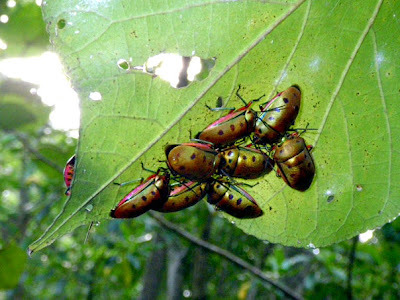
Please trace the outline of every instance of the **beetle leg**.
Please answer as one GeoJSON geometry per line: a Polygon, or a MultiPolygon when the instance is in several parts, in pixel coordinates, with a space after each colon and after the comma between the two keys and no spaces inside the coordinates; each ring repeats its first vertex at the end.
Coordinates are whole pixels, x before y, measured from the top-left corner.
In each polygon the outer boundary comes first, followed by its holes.
{"type": "Polygon", "coordinates": [[[264,94],[258,98],[255,99],[250,101],[251,102],[247,102],[239,93],[240,88],[241,90],[241,85],[239,85],[237,91],[236,90],[236,95],[245,105],[246,106],[247,106],[252,103],[255,102],[257,102],[261,100],[265,95],[266,94],[264,94]]]}
{"type": "Polygon", "coordinates": [[[210,111],[214,111],[227,110],[234,111],[235,109],[236,108],[231,108],[221,107],[211,108],[210,106],[206,105],[205,105],[210,111]]]}
{"type": "MultiPolygon", "coordinates": [[[[251,184],[240,182],[242,183],[236,183],[236,185],[251,187],[252,188],[259,184],[259,182],[254,183],[256,184],[251,184]]],[[[237,192],[239,190],[237,190],[234,188],[237,192]]],[[[234,185],[230,186],[233,187],[234,187],[234,185]]]]}
{"type": "Polygon", "coordinates": [[[143,180],[143,177],[141,177],[141,178],[125,182],[121,183],[117,183],[115,182],[112,184],[118,185],[122,187],[123,186],[128,185],[132,183],[134,183],[140,181],[142,184],[143,180]]]}

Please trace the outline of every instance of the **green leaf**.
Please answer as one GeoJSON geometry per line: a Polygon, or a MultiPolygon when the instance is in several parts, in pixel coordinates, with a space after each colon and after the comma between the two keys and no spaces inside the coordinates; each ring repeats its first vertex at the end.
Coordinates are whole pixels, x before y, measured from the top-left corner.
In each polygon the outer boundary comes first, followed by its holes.
{"type": "Polygon", "coordinates": [[[27,254],[20,248],[13,244],[11,244],[0,250],[0,265],[2,266],[0,269],[0,290],[12,289],[16,287],[23,272],[24,271],[27,259],[27,254]]]}
{"type": "Polygon", "coordinates": [[[107,3],[84,1],[48,1],[43,10],[53,43],[60,54],[81,100],[82,119],[77,156],[76,174],[71,196],[59,216],[39,240],[32,244],[30,250],[36,251],[48,245],[58,237],[83,224],[106,218],[113,207],[132,187],[119,187],[112,184],[148,176],[140,167],[140,161],[153,170],[162,165],[157,161],[165,159],[163,149],[166,144],[189,141],[190,132],[196,133],[220,116],[216,113],[208,111],[204,105],[214,106],[219,95],[229,107],[243,105],[234,95],[238,85],[242,85],[244,99],[254,99],[265,93],[269,97],[293,84],[298,84],[302,89],[302,103],[295,127],[302,128],[308,124],[317,131],[308,130],[303,136],[314,147],[313,154],[316,166],[316,176],[310,189],[303,193],[291,189],[273,174],[249,183],[260,182],[253,188],[246,188],[255,198],[265,212],[263,217],[253,220],[232,220],[247,233],[272,242],[299,247],[328,245],[351,237],[361,232],[384,224],[398,215],[400,206],[397,150],[399,143],[399,67],[397,60],[400,4],[394,0],[340,1],[239,1],[235,2],[215,1],[167,1],[118,1],[107,3]],[[168,83],[135,70],[125,70],[118,67],[118,60],[128,60],[131,66],[142,66],[148,58],[162,52],[190,56],[194,53],[204,59],[215,58],[215,65],[207,78],[181,89],[172,89],[168,83]],[[91,101],[90,92],[101,92],[102,101],[91,101]]]}
{"type": "Polygon", "coordinates": [[[44,126],[48,121],[51,108],[45,105],[41,102],[40,97],[31,93],[31,90],[38,87],[36,85],[16,79],[0,78],[0,129],[35,132],[44,126]]]}
{"type": "Polygon", "coordinates": [[[7,130],[14,130],[34,132],[45,125],[48,121],[49,116],[51,109],[43,104],[39,102],[34,101],[34,99],[25,98],[15,94],[8,94],[0,96],[0,128],[7,130]]]}

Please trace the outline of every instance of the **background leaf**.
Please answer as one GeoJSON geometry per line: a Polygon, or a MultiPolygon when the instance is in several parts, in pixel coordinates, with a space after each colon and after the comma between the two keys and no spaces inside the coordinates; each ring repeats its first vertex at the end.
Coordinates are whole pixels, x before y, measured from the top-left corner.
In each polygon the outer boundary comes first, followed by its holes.
{"type": "Polygon", "coordinates": [[[15,7],[8,5],[8,1],[0,1],[0,10],[2,14],[9,17],[9,21],[4,24],[0,23],[0,36],[3,42],[7,44],[7,51],[0,51],[0,57],[24,55],[36,55],[42,52],[44,48],[48,45],[48,39],[43,21],[40,17],[41,13],[40,7],[33,2],[27,1],[21,1],[15,2],[15,7]]]}
{"type": "Polygon", "coordinates": [[[109,3],[86,1],[45,2],[42,7],[51,38],[81,98],[82,117],[77,157],[76,175],[71,195],[61,213],[42,237],[29,248],[34,251],[41,249],[62,235],[81,225],[107,217],[110,210],[132,187],[120,188],[112,184],[146,176],[141,170],[139,162],[155,170],[164,158],[163,149],[166,144],[189,141],[189,131],[196,132],[217,118],[217,114],[206,110],[205,103],[213,107],[219,95],[228,106],[241,106],[233,95],[239,83],[244,87],[242,94],[247,99],[256,98],[265,93],[269,97],[295,83],[302,87],[302,106],[296,124],[300,129],[308,124],[317,130],[304,133],[305,140],[314,146],[313,154],[317,170],[313,185],[305,194],[292,190],[272,174],[260,180],[257,186],[248,190],[257,200],[265,212],[264,216],[255,220],[235,220],[237,226],[261,239],[293,246],[323,246],[349,238],[367,229],[382,225],[399,214],[399,197],[397,169],[399,162],[396,156],[398,129],[399,66],[395,61],[400,42],[398,38],[400,5],[397,1],[338,1],[334,3],[317,1],[233,2],[208,1],[159,3],[155,1],[133,2],[120,0],[109,3]],[[194,53],[204,59],[215,58],[216,64],[206,79],[179,90],[171,88],[168,83],[139,72],[119,69],[117,61],[124,59],[134,66],[143,65],[148,58],[163,52],[189,56],[194,53]],[[101,101],[93,101],[88,97],[93,92],[101,93],[101,101]]]}
{"type": "Polygon", "coordinates": [[[19,247],[13,244],[11,244],[0,250],[0,263],[2,267],[0,271],[0,290],[12,289],[16,287],[25,268],[26,263],[27,259],[26,253],[19,247]]]}

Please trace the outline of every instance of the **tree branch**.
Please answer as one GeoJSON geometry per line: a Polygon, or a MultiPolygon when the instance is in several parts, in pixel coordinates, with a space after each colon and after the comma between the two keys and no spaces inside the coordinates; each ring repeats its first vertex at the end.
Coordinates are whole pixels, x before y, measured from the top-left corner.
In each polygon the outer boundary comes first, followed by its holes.
{"type": "Polygon", "coordinates": [[[166,219],[157,214],[153,212],[149,212],[150,216],[152,217],[160,224],[164,227],[186,239],[200,247],[217,254],[233,263],[238,266],[248,271],[262,280],[268,283],[276,288],[285,294],[289,298],[298,300],[303,298],[299,295],[294,292],[284,285],[271,279],[264,274],[261,270],[253,266],[242,259],[236,256],[230,252],[215,245],[204,241],[192,235],[186,231],[181,229],[175,224],[166,220],[166,219]]]}
{"type": "Polygon", "coordinates": [[[349,300],[353,299],[352,284],[353,266],[354,268],[355,256],[356,248],[359,238],[358,234],[357,236],[353,237],[352,242],[352,244],[349,256],[348,272],[347,281],[347,297],[349,300]]]}

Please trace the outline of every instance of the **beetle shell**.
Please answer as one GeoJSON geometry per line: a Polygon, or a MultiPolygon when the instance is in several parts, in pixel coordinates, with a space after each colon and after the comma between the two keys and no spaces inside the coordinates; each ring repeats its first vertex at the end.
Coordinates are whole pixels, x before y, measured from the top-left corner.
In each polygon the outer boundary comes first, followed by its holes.
{"type": "Polygon", "coordinates": [[[174,212],[179,211],[194,205],[201,200],[205,196],[208,189],[208,183],[204,182],[203,183],[191,181],[185,183],[178,186],[172,187],[168,199],[162,206],[153,208],[155,210],[161,212],[174,212]]]}
{"type": "Polygon", "coordinates": [[[260,150],[254,148],[246,147],[239,147],[235,146],[225,150],[221,152],[222,158],[220,166],[220,170],[222,174],[227,176],[234,177],[249,179],[253,179],[261,176],[268,173],[272,170],[275,162],[264,153],[260,150]]]}
{"type": "Polygon", "coordinates": [[[221,154],[214,150],[211,145],[198,143],[183,143],[185,144],[167,146],[165,151],[166,153],[168,166],[174,175],[179,175],[189,179],[189,180],[204,181],[211,177],[217,171],[221,158],[221,154]]]}
{"type": "Polygon", "coordinates": [[[246,218],[256,218],[262,216],[263,212],[256,202],[246,191],[239,187],[231,184],[227,181],[222,180],[222,181],[219,180],[212,183],[209,190],[207,200],[210,204],[214,204],[219,209],[237,218],[245,219],[246,218]]]}
{"type": "Polygon", "coordinates": [[[144,182],[127,194],[113,210],[111,210],[110,216],[114,218],[134,218],[146,212],[153,207],[160,206],[168,199],[169,191],[169,182],[170,176],[168,172],[163,175],[159,175],[159,170],[156,174],[151,176],[144,182]]]}
{"type": "Polygon", "coordinates": [[[202,131],[197,134],[195,138],[213,143],[215,147],[219,148],[225,145],[233,144],[236,141],[245,137],[249,135],[253,132],[255,127],[256,113],[250,109],[251,102],[248,105],[236,110],[221,118],[211,124],[202,131]]]}
{"type": "Polygon", "coordinates": [[[254,143],[261,144],[271,144],[277,142],[294,123],[299,112],[301,97],[301,91],[297,86],[293,86],[280,93],[263,107],[256,122],[254,134],[255,136],[254,143]]]}
{"type": "Polygon", "coordinates": [[[304,191],[308,189],[312,182],[315,174],[315,166],[311,155],[303,138],[292,134],[289,138],[280,145],[275,147],[274,160],[276,161],[278,168],[278,175],[282,177],[285,182],[292,188],[300,191],[304,191]]]}
{"type": "Polygon", "coordinates": [[[68,197],[71,193],[70,191],[71,185],[75,171],[75,155],[73,155],[67,162],[63,172],[64,176],[65,186],[66,184],[67,189],[65,192],[65,193],[68,197]]]}

